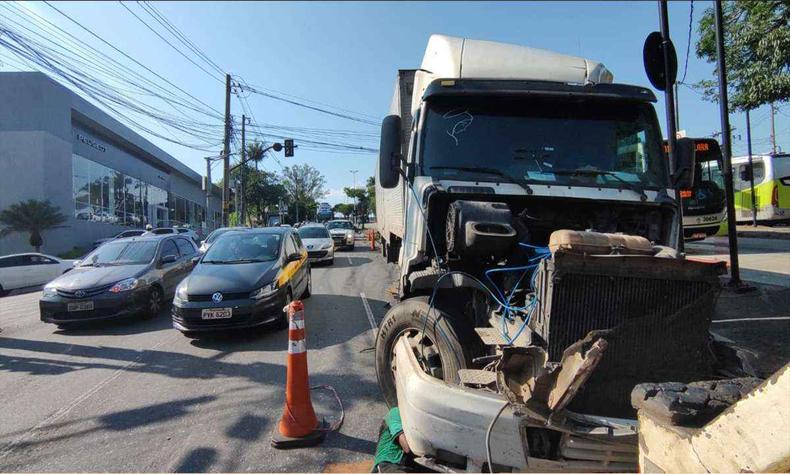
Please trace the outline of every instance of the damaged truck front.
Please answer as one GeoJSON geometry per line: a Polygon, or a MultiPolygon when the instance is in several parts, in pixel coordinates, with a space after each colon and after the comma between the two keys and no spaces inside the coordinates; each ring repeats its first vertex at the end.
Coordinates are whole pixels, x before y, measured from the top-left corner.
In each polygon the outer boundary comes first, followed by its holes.
{"type": "MultiPolygon", "coordinates": [[[[433,35],[419,70],[399,70],[390,115],[384,119],[377,175],[377,214],[385,257],[400,265],[399,299],[380,324],[376,344],[376,366],[380,386],[388,404],[399,406],[409,444],[424,464],[439,469],[634,471],[637,467],[637,425],[630,394],[635,385],[650,382],[688,382],[744,375],[733,349],[710,337],[709,327],[725,266],[685,260],[676,250],[681,237],[680,218],[673,188],[691,177],[670,177],[651,90],[612,82],[613,76],[601,63],[525,47],[433,35]]],[[[693,151],[678,153],[676,169],[694,170],[693,151]]]]}

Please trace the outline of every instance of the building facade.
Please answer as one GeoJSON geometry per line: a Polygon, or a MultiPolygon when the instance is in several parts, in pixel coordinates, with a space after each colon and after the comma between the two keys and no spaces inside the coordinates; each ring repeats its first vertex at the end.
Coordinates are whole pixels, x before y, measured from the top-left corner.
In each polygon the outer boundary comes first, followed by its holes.
{"type": "MultiPolygon", "coordinates": [[[[57,254],[79,247],[87,250],[96,239],[114,235],[123,230],[133,228],[172,226],[187,226],[204,235],[220,223],[221,200],[219,188],[212,185],[212,195],[208,200],[202,186],[203,177],[110,116],[42,73],[34,72],[0,72],[0,210],[27,199],[48,200],[68,218],[63,227],[44,232],[43,253],[57,254]]],[[[0,239],[0,255],[31,250],[26,234],[14,233],[0,239]]]]}

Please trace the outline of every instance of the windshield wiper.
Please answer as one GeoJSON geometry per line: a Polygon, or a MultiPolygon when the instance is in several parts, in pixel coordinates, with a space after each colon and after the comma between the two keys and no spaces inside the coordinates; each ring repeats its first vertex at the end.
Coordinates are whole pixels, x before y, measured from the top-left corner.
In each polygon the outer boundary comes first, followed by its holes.
{"type": "Polygon", "coordinates": [[[459,166],[443,165],[441,166],[430,166],[429,169],[446,170],[456,170],[470,172],[475,172],[498,176],[503,178],[510,183],[518,185],[524,189],[529,195],[533,194],[533,191],[528,184],[513,177],[495,168],[479,167],[471,167],[459,166]]]}
{"type": "Polygon", "coordinates": [[[620,177],[615,172],[603,170],[585,169],[579,169],[573,170],[553,170],[550,172],[556,175],[577,176],[599,176],[604,175],[613,177],[621,183],[627,188],[635,193],[639,194],[641,201],[646,201],[648,198],[642,187],[638,184],[627,181],[620,177]]]}

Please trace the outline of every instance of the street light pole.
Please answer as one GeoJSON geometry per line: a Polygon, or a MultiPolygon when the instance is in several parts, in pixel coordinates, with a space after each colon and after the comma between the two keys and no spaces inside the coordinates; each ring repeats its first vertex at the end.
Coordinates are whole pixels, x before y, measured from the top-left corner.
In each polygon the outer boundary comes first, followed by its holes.
{"type": "MultiPolygon", "coordinates": [[[[357,217],[357,199],[358,198],[354,197],[354,208],[353,217],[354,225],[356,225],[357,217]]],[[[356,191],[356,174],[359,170],[350,170],[351,173],[353,178],[353,182],[352,189],[356,191]]]]}

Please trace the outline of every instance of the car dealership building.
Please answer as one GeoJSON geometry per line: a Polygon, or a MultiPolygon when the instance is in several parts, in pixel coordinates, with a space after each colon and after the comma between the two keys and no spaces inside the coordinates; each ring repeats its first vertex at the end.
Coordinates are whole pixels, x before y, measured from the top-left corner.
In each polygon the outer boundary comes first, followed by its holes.
{"type": "MultiPolygon", "coordinates": [[[[202,188],[202,176],[65,87],[39,72],[0,72],[0,203],[0,211],[23,200],[49,200],[67,219],[63,228],[45,231],[42,252],[60,254],[77,246],[87,250],[93,241],[132,228],[142,228],[147,224],[154,226],[187,226],[204,235],[220,223],[221,191],[213,185],[208,210],[206,195],[202,188]]],[[[27,234],[14,233],[0,239],[0,255],[31,251],[27,234]]]]}

